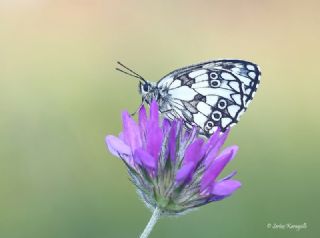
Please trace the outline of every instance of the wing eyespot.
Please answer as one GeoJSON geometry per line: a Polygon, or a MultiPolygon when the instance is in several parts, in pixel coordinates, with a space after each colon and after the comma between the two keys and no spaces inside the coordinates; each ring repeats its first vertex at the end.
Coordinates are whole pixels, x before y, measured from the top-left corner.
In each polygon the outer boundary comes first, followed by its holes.
{"type": "Polygon", "coordinates": [[[220,99],[218,103],[218,108],[221,109],[225,109],[227,107],[227,103],[226,100],[222,99],[220,99]]]}
{"type": "Polygon", "coordinates": [[[210,86],[214,88],[220,87],[221,83],[218,79],[212,79],[214,80],[210,80],[210,86]]]}
{"type": "Polygon", "coordinates": [[[211,72],[209,75],[210,79],[212,79],[213,80],[218,79],[219,76],[217,72],[211,72]]]}
{"type": "Polygon", "coordinates": [[[210,131],[214,126],[214,122],[210,120],[206,122],[205,127],[204,126],[205,131],[210,131]]]}
{"type": "Polygon", "coordinates": [[[219,111],[214,111],[212,114],[212,119],[215,121],[219,121],[221,119],[222,115],[223,114],[219,111]]]}

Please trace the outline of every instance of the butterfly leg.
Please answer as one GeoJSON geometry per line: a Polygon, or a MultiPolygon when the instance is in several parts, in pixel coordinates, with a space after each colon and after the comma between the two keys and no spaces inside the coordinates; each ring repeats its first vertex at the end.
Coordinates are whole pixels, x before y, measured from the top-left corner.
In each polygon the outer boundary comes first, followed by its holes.
{"type": "Polygon", "coordinates": [[[173,109],[167,109],[169,110],[161,111],[160,112],[160,113],[165,114],[165,113],[169,113],[175,110],[173,109]]]}
{"type": "Polygon", "coordinates": [[[130,114],[132,117],[136,115],[136,113],[140,110],[144,103],[142,102],[136,110],[135,112],[130,114]]]}

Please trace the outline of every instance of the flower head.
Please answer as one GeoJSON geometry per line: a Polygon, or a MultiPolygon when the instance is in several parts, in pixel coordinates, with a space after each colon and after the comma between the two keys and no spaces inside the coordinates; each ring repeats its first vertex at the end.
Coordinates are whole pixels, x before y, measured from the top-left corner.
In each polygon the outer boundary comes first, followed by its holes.
{"type": "Polygon", "coordinates": [[[242,185],[240,182],[232,179],[236,172],[234,172],[222,179],[218,179],[218,177],[229,162],[233,159],[237,152],[238,146],[232,146],[225,148],[221,153],[221,149],[228,135],[229,131],[222,133],[218,129],[207,141],[199,136],[197,126],[190,131],[184,129],[182,121],[178,120],[170,121],[166,119],[160,121],[157,102],[153,101],[150,107],[150,114],[148,119],[145,107],[141,107],[139,113],[139,121],[137,124],[128,113],[124,112],[122,116],[123,124],[123,130],[118,137],[110,135],[106,137],[106,143],[111,153],[116,156],[122,159],[126,165],[130,176],[137,189],[139,194],[148,207],[153,209],[158,208],[163,214],[172,215],[176,215],[189,210],[206,204],[213,201],[221,200],[229,196],[242,185]]]}

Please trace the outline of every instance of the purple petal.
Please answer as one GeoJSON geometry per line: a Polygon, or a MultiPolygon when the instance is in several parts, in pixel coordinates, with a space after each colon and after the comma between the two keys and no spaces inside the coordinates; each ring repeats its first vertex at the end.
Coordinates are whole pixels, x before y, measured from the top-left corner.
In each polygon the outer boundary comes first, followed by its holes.
{"type": "Polygon", "coordinates": [[[110,135],[105,138],[105,141],[109,150],[111,154],[126,161],[130,166],[134,167],[134,163],[132,157],[132,152],[129,146],[124,143],[123,141],[116,137],[111,135],[110,135]]]}
{"type": "Polygon", "coordinates": [[[166,117],[165,119],[164,117],[162,125],[163,133],[167,133],[170,129],[171,125],[170,119],[169,121],[166,117]]]}
{"type": "Polygon", "coordinates": [[[238,151],[239,147],[236,145],[232,145],[234,146],[230,146],[224,149],[219,155],[216,159],[218,160],[219,158],[223,157],[228,154],[230,154],[231,151],[232,155],[230,160],[233,160],[238,151]]]}
{"type": "Polygon", "coordinates": [[[120,157],[118,156],[122,154],[126,155],[130,155],[131,154],[131,150],[129,146],[124,143],[123,141],[116,137],[112,135],[108,135],[110,136],[106,136],[105,141],[111,154],[112,154],[115,156],[120,157]]]}
{"type": "Polygon", "coordinates": [[[146,110],[144,105],[140,107],[139,112],[139,125],[141,129],[142,133],[143,132],[146,130],[147,120],[147,115],[146,110]]]}
{"type": "Polygon", "coordinates": [[[183,138],[183,142],[185,143],[189,141],[192,142],[195,138],[198,133],[198,127],[194,126],[191,131],[187,130],[184,135],[183,138]]]}
{"type": "Polygon", "coordinates": [[[118,136],[119,139],[123,141],[124,141],[124,139],[123,132],[120,132],[118,136]]]}
{"type": "Polygon", "coordinates": [[[202,151],[201,149],[204,141],[202,140],[204,139],[197,138],[193,143],[188,146],[185,152],[183,163],[187,163],[192,162],[196,164],[202,157],[202,151]]]}
{"type": "Polygon", "coordinates": [[[224,180],[226,181],[222,181],[215,184],[212,191],[211,190],[211,194],[221,196],[226,196],[230,195],[239,188],[241,187],[241,183],[239,181],[235,180],[224,180]]]}
{"type": "Polygon", "coordinates": [[[209,202],[213,202],[222,200],[227,197],[229,196],[224,196],[212,195],[210,199],[209,198],[209,202]]]}
{"type": "Polygon", "coordinates": [[[230,173],[230,174],[223,178],[218,181],[220,182],[221,181],[228,180],[235,176],[237,173],[237,171],[234,171],[230,173]]]}
{"type": "Polygon", "coordinates": [[[148,171],[153,172],[156,170],[157,166],[157,160],[151,155],[147,152],[140,148],[138,149],[136,149],[134,153],[134,162],[142,166],[148,170],[148,171]]]}
{"type": "Polygon", "coordinates": [[[136,123],[130,116],[128,112],[123,112],[122,116],[123,124],[123,132],[124,142],[131,147],[132,152],[133,151],[136,149],[141,147],[142,145],[141,135],[140,132],[139,127],[136,123]]]}
{"type": "Polygon", "coordinates": [[[148,127],[147,131],[146,140],[146,148],[149,154],[150,154],[155,158],[157,159],[159,156],[161,150],[163,139],[163,133],[160,127],[159,126],[150,124],[148,127]]]}
{"type": "Polygon", "coordinates": [[[176,142],[177,138],[176,137],[176,133],[177,121],[174,121],[172,124],[172,125],[169,136],[169,143],[168,141],[169,149],[169,153],[170,159],[171,161],[175,161],[176,159],[176,142]]]}
{"type": "Polygon", "coordinates": [[[156,100],[153,100],[150,105],[150,121],[155,124],[158,125],[159,125],[159,108],[157,103],[156,100]]]}
{"type": "Polygon", "coordinates": [[[195,167],[195,163],[194,165],[193,161],[182,166],[177,172],[175,180],[178,184],[184,183],[188,183],[192,178],[193,171],[195,167]]]}
{"type": "Polygon", "coordinates": [[[177,140],[181,140],[182,137],[184,124],[182,120],[178,119],[175,120],[176,126],[175,125],[176,129],[176,134],[177,132],[176,137],[177,140]]]}
{"type": "Polygon", "coordinates": [[[229,129],[219,137],[214,145],[214,146],[211,147],[211,150],[208,151],[208,154],[205,161],[205,165],[207,168],[211,164],[218,154],[224,143],[228,136],[230,130],[229,129]]]}
{"type": "Polygon", "coordinates": [[[211,185],[219,175],[231,159],[235,156],[237,149],[237,147],[233,147],[236,149],[234,150],[228,148],[228,153],[223,153],[220,155],[219,155],[217,159],[213,161],[213,162],[207,169],[204,173],[204,174],[201,180],[201,191],[203,191],[207,189],[207,187],[211,185]]]}
{"type": "Polygon", "coordinates": [[[203,149],[206,153],[211,151],[211,150],[216,144],[218,142],[221,130],[218,126],[218,128],[217,131],[209,138],[207,142],[203,147],[203,149]]]}
{"type": "Polygon", "coordinates": [[[191,131],[190,130],[186,130],[183,136],[183,142],[187,142],[190,137],[191,133],[191,131]]]}

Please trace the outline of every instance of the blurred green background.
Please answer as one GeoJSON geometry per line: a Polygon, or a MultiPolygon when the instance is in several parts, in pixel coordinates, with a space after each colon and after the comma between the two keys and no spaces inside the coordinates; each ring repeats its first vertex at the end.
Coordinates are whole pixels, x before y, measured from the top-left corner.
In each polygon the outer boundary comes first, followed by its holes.
{"type": "Polygon", "coordinates": [[[104,140],[105,134],[116,134],[121,130],[120,113],[125,109],[134,112],[141,100],[137,92],[137,81],[115,71],[116,61],[120,60],[150,80],[156,81],[173,69],[190,64],[216,58],[237,58],[250,60],[260,65],[263,75],[260,87],[253,102],[239,124],[234,128],[226,144],[237,144],[241,147],[238,156],[227,168],[227,172],[238,169],[237,179],[243,182],[243,187],[230,198],[218,203],[213,203],[183,217],[161,219],[150,237],[320,237],[319,223],[319,156],[316,151],[319,144],[319,90],[320,86],[319,59],[320,26],[319,1],[250,1],[128,1],[88,0],[0,0],[0,229],[0,238],[78,238],[137,237],[146,224],[151,214],[138,198],[121,161],[111,156],[105,148],[104,140]],[[267,229],[267,224],[298,224],[307,223],[307,228],[300,231],[267,229]]]}

